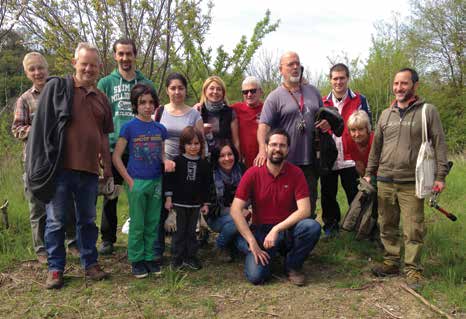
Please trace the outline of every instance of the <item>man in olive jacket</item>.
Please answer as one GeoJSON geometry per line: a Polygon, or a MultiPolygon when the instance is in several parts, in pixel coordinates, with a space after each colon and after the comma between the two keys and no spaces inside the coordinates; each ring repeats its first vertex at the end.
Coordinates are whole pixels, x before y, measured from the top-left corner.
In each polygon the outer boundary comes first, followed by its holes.
{"type": "MultiPolygon", "coordinates": [[[[425,102],[415,94],[419,84],[419,78],[417,73],[414,69],[405,68],[396,73],[393,83],[393,92],[395,96],[395,100],[391,106],[383,111],[378,121],[370,154],[365,179],[370,182],[370,177],[377,175],[379,223],[382,241],[385,251],[384,262],[383,266],[372,268],[373,273],[378,276],[394,275],[399,273],[401,240],[398,231],[401,213],[403,221],[403,233],[405,250],[404,257],[404,272],[408,284],[415,288],[422,284],[422,269],[420,264],[421,252],[425,234],[424,211],[424,200],[415,196],[415,171],[417,158],[422,139],[422,109],[425,102]]],[[[434,187],[439,193],[444,189],[447,172],[447,150],[444,134],[439,115],[435,107],[430,104],[426,104],[426,112],[428,136],[431,141],[435,152],[437,166],[434,187]]]]}

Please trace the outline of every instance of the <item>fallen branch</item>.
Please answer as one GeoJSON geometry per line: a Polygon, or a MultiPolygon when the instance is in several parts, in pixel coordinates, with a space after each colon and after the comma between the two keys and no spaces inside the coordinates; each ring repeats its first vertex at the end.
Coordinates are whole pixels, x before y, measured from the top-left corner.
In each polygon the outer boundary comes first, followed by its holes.
{"type": "Polygon", "coordinates": [[[387,309],[380,305],[376,303],[375,306],[376,306],[381,309],[385,312],[390,316],[393,318],[397,319],[401,319],[404,317],[397,316],[391,312],[387,309]]]}
{"type": "Polygon", "coordinates": [[[428,302],[425,298],[409,287],[404,283],[401,283],[400,286],[402,288],[414,296],[427,306],[432,310],[437,313],[449,319],[454,319],[450,315],[446,313],[434,305],[428,302]]]}

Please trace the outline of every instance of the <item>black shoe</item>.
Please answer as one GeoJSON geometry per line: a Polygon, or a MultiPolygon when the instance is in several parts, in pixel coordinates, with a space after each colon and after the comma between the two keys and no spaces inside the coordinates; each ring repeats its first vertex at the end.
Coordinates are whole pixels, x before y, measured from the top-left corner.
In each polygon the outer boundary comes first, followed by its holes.
{"type": "Polygon", "coordinates": [[[132,265],[132,274],[137,278],[144,278],[148,276],[148,272],[146,268],[145,263],[140,261],[141,262],[133,262],[132,265]]]}
{"type": "Polygon", "coordinates": [[[372,268],[371,271],[374,276],[379,277],[384,277],[398,275],[400,270],[398,265],[397,264],[387,263],[383,263],[383,264],[372,268]]]}
{"type": "Polygon", "coordinates": [[[196,257],[192,257],[192,258],[187,259],[183,261],[183,265],[191,269],[195,270],[199,270],[203,267],[202,266],[200,262],[196,257]]]}
{"type": "Polygon", "coordinates": [[[171,262],[171,266],[173,270],[179,270],[183,268],[183,262],[182,260],[177,258],[173,258],[171,262]]]}
{"type": "Polygon", "coordinates": [[[146,261],[145,264],[146,268],[150,274],[151,273],[158,275],[161,274],[161,268],[159,264],[155,261],[146,261]]]}
{"type": "Polygon", "coordinates": [[[112,254],[114,250],[113,243],[104,241],[100,246],[99,249],[99,254],[104,255],[110,255],[112,254]]]}

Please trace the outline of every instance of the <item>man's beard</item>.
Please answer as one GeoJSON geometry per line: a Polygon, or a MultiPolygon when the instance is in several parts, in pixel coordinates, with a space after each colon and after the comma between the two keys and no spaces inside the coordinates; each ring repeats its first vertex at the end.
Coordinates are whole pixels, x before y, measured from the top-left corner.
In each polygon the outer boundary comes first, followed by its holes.
{"type": "Polygon", "coordinates": [[[274,152],[276,153],[272,153],[268,158],[269,161],[273,164],[278,165],[282,163],[286,158],[286,156],[282,154],[284,153],[278,152],[274,152]],[[281,156],[282,157],[274,158],[274,154],[280,154],[281,156]]]}
{"type": "Polygon", "coordinates": [[[300,75],[296,76],[291,76],[289,77],[289,81],[293,83],[298,83],[300,80],[300,75]]]}

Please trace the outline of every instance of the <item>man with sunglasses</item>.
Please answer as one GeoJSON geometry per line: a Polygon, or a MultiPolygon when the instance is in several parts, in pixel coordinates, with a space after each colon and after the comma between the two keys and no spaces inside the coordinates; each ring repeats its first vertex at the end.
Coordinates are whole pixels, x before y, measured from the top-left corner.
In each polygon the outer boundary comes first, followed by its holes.
{"type": "Polygon", "coordinates": [[[243,102],[237,102],[231,106],[235,111],[238,119],[239,129],[239,136],[241,148],[241,152],[244,158],[244,162],[247,168],[251,167],[258,152],[259,148],[256,138],[260,115],[262,110],[263,102],[261,101],[262,93],[261,83],[255,76],[249,76],[244,79],[242,86],[243,102]]]}

